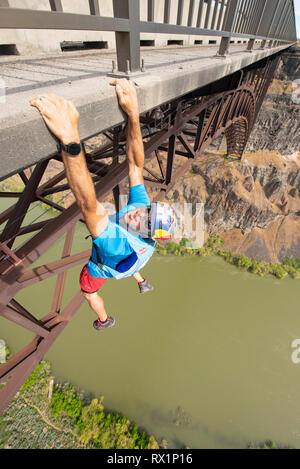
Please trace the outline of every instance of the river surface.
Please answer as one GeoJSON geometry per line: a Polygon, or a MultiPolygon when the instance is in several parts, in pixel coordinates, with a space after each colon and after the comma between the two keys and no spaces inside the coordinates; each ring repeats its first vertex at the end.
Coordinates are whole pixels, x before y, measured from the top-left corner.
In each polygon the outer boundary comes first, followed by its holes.
{"type": "MultiPolygon", "coordinates": [[[[282,280],[258,277],[225,263],[221,258],[182,258],[168,256],[153,258],[143,271],[155,290],[140,296],[135,279],[110,280],[101,288],[108,313],[117,319],[115,327],[99,332],[91,326],[96,316],[85,303],[48,352],[45,358],[51,362],[53,374],[60,381],[68,381],[96,396],[104,395],[105,409],[115,410],[125,415],[159,440],[167,439],[169,448],[181,448],[186,445],[192,448],[245,448],[249,443],[272,440],[281,444],[300,448],[300,365],[292,362],[292,341],[300,336],[299,281],[288,278],[282,280]]],[[[51,278],[20,292],[16,298],[39,318],[49,312],[56,278],[51,278]]],[[[34,335],[0,317],[0,335],[14,353],[27,344],[34,335]]],[[[65,303],[77,292],[80,266],[68,272],[65,303]]],[[[73,253],[88,249],[90,241],[84,239],[86,228],[78,224],[73,253]]],[[[55,259],[60,255],[63,244],[62,239],[34,265],[55,259]]],[[[37,212],[28,216],[33,219],[37,212]]]]}

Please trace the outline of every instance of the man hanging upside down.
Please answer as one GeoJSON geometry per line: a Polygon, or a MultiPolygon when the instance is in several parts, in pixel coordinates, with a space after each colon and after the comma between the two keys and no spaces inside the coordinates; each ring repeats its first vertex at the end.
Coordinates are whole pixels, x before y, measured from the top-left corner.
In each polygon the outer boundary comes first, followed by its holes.
{"type": "Polygon", "coordinates": [[[72,102],[53,94],[38,96],[30,100],[30,104],[39,110],[45,122],[51,131],[60,141],[63,161],[69,185],[81,210],[88,229],[93,239],[91,256],[88,264],[83,267],[80,276],[80,287],[92,310],[97,314],[98,319],[93,322],[94,329],[101,330],[114,325],[116,320],[107,314],[103,300],[97,291],[109,278],[121,279],[132,275],[138,283],[140,294],[154,289],[139,272],[149,260],[154,251],[156,239],[169,239],[175,231],[177,226],[176,214],[172,207],[162,202],[155,202],[151,204],[144,185],[143,173],[144,159],[144,150],[140,127],[138,102],[134,84],[126,79],[119,79],[109,83],[115,87],[120,106],[128,116],[126,150],[129,173],[129,184],[130,188],[128,204],[112,217],[108,217],[107,213],[102,204],[97,201],[94,187],[81,146],[78,127],[79,114],[72,102]]]}

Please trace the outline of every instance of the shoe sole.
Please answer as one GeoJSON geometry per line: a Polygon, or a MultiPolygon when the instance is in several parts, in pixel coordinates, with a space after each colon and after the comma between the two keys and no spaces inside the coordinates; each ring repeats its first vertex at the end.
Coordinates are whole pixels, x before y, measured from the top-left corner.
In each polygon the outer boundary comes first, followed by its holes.
{"type": "Polygon", "coordinates": [[[151,291],[155,290],[153,289],[155,288],[149,288],[149,289],[142,291],[140,291],[141,294],[151,291]]]}
{"type": "Polygon", "coordinates": [[[104,326],[100,327],[101,328],[95,326],[95,324],[96,320],[93,324],[93,326],[97,331],[101,331],[103,330],[114,326],[115,324],[115,319],[112,324],[111,322],[109,325],[102,327],[104,326]]]}

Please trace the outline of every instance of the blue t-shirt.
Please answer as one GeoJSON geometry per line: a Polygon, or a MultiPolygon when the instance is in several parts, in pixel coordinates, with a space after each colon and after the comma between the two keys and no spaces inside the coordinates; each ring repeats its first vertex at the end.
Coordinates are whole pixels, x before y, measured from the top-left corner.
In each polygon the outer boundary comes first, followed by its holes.
{"type": "MultiPolygon", "coordinates": [[[[98,248],[98,253],[103,264],[115,269],[119,262],[125,259],[133,253],[133,250],[130,245],[125,234],[119,229],[119,220],[127,213],[137,208],[151,205],[147,192],[143,183],[130,188],[128,204],[117,213],[109,218],[108,224],[106,228],[100,236],[94,240],[98,248]]],[[[91,276],[96,277],[101,277],[101,270],[95,263],[90,261],[87,268],[91,276]]],[[[93,260],[95,256],[94,248],[93,246],[92,256],[93,260]]]]}

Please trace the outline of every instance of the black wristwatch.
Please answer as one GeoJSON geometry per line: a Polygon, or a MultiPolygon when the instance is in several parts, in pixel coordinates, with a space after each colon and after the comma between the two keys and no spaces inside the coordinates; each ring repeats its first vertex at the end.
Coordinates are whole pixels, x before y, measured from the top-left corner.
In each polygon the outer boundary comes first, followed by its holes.
{"type": "Polygon", "coordinates": [[[71,142],[70,144],[66,145],[60,142],[59,145],[60,152],[61,151],[63,151],[73,156],[75,156],[79,155],[82,149],[81,144],[82,143],[71,142]]]}

